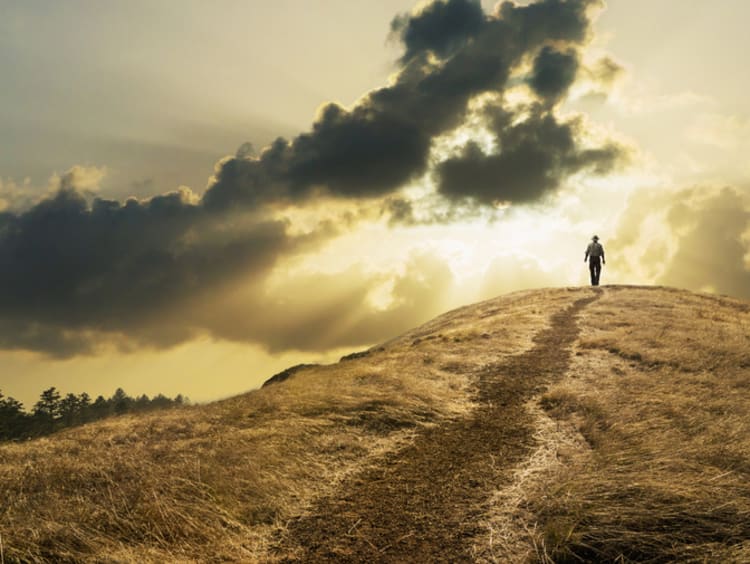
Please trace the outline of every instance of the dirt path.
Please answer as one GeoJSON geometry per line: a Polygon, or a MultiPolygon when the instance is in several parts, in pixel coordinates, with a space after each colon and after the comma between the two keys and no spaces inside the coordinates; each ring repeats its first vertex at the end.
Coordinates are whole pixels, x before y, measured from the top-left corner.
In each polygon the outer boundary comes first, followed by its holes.
{"type": "Polygon", "coordinates": [[[552,326],[536,335],[532,349],[503,363],[487,367],[478,377],[478,395],[481,405],[470,418],[423,430],[411,445],[384,458],[382,462],[345,482],[338,496],[319,500],[311,513],[289,523],[288,536],[281,542],[285,562],[471,562],[470,548],[473,538],[483,533],[478,525],[492,492],[506,484],[511,471],[528,453],[532,444],[532,421],[523,404],[567,371],[570,359],[570,346],[577,337],[576,314],[599,295],[576,301],[571,307],[552,316],[552,326]]]}

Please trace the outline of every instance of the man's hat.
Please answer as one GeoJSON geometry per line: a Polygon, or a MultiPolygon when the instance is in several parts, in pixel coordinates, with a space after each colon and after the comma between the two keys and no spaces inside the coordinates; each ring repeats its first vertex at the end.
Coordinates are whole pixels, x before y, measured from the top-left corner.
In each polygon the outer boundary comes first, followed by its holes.
{"type": "Polygon", "coordinates": [[[594,235],[592,238],[592,240],[597,241],[599,239],[598,235],[594,235]]]}

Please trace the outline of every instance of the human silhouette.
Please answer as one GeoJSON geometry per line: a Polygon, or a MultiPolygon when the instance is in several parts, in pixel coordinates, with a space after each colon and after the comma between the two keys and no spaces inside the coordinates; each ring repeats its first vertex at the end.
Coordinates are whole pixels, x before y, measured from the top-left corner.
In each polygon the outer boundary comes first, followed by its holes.
{"type": "Polygon", "coordinates": [[[584,261],[585,263],[588,259],[592,286],[598,286],[602,264],[606,264],[604,248],[598,241],[599,239],[597,235],[592,236],[592,242],[588,244],[585,254],[584,261]]]}

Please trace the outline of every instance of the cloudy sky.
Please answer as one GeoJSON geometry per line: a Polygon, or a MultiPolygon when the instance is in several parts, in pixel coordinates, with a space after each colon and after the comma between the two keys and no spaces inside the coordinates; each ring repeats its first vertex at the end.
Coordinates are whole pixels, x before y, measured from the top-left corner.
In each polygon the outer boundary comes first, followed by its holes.
{"type": "Polygon", "coordinates": [[[748,3],[743,0],[685,2],[677,0],[539,0],[533,2],[377,0],[179,1],[0,1],[0,332],[0,390],[30,405],[44,388],[109,395],[120,385],[131,394],[182,393],[200,402],[248,390],[291,363],[335,360],[340,355],[388,339],[450,308],[519,289],[586,284],[583,250],[597,232],[608,254],[602,283],[667,285],[750,298],[750,75],[746,71],[748,3]]]}

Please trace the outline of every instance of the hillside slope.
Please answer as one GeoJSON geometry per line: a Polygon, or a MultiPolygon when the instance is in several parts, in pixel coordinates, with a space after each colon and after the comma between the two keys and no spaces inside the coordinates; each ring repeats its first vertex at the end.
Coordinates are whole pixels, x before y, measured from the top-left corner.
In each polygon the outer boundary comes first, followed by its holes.
{"type": "Polygon", "coordinates": [[[387,343],[334,365],[299,367],[277,383],[222,402],[164,413],[105,421],[27,443],[0,445],[0,550],[4,561],[140,562],[271,561],[592,561],[750,561],[750,437],[745,416],[750,405],[750,306],[746,302],[662,288],[604,287],[525,291],[455,310],[387,343]]]}

